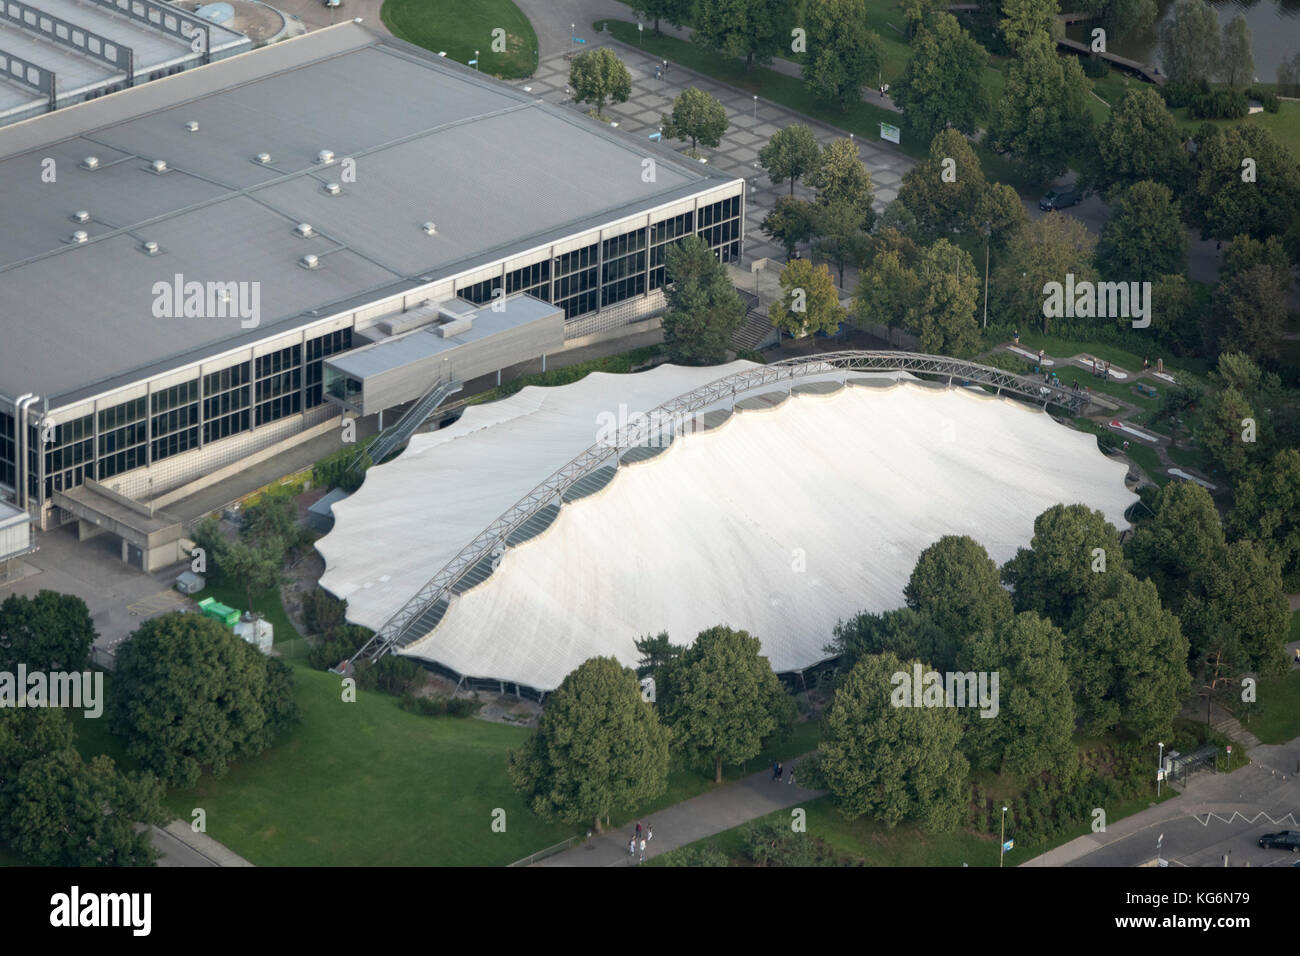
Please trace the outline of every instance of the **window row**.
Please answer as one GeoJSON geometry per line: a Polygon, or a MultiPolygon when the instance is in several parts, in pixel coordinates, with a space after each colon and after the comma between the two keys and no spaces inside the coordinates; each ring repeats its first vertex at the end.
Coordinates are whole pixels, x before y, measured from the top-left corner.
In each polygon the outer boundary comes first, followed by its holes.
{"type": "Polygon", "coordinates": [[[151,422],[152,436],[156,438],[199,424],[199,405],[195,403],[153,417],[151,422]]]}
{"type": "Polygon", "coordinates": [[[256,424],[260,426],[296,413],[301,410],[301,392],[294,391],[281,397],[257,405],[256,412],[256,424]]]}
{"type": "Polygon", "coordinates": [[[101,433],[114,429],[122,425],[139,421],[145,418],[147,404],[145,396],[99,411],[99,429],[101,433]]]}
{"type": "Polygon", "coordinates": [[[734,196],[700,208],[699,212],[700,216],[699,227],[702,229],[727,219],[738,217],[740,213],[740,196],[734,196]]]}
{"type": "Polygon", "coordinates": [[[152,413],[157,414],[197,401],[199,383],[197,379],[154,392],[151,397],[151,407],[152,413]]]}
{"type": "Polygon", "coordinates": [[[261,379],[291,369],[301,366],[302,349],[301,345],[294,345],[256,358],[256,378],[261,379]]]}
{"type": "Polygon", "coordinates": [[[646,288],[645,282],[646,278],[644,272],[638,272],[636,275],[602,287],[602,307],[606,307],[641,294],[645,292],[646,288]]]}
{"type": "Polygon", "coordinates": [[[146,423],[142,421],[109,432],[101,433],[99,440],[99,452],[101,456],[113,453],[130,447],[143,445],[147,438],[147,430],[146,423]]]}
{"type": "Polygon", "coordinates": [[[651,228],[651,244],[658,244],[693,233],[693,212],[688,211],[665,221],[653,224],[651,228]]]}
{"type": "Polygon", "coordinates": [[[163,437],[156,438],[151,444],[152,460],[156,462],[176,454],[198,447],[198,428],[194,427],[163,437]]]}
{"type": "Polygon", "coordinates": [[[606,261],[644,249],[646,245],[646,231],[643,227],[603,242],[603,257],[606,261]]]}
{"type": "Polygon", "coordinates": [[[250,364],[246,362],[204,376],[204,393],[205,397],[218,394],[246,384],[250,381],[250,364]]]}
{"type": "Polygon", "coordinates": [[[497,276],[487,280],[463,287],[456,292],[458,296],[477,305],[481,305],[490,301],[495,290],[501,287],[501,278],[497,276]]]}
{"type": "Polygon", "coordinates": [[[505,292],[508,296],[520,292],[530,292],[539,286],[549,283],[551,271],[551,262],[547,260],[506,273],[505,292]]]}

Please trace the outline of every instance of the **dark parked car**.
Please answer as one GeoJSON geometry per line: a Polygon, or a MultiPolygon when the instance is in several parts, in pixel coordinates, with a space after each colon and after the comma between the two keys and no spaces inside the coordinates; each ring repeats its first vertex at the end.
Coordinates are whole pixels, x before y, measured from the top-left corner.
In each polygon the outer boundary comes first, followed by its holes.
{"type": "Polygon", "coordinates": [[[1300,831],[1289,830],[1262,835],[1257,842],[1261,848],[1272,848],[1288,850],[1292,852],[1300,852],[1300,831]]]}
{"type": "Polygon", "coordinates": [[[1072,187],[1064,187],[1058,190],[1051,191],[1039,201],[1039,209],[1045,211],[1063,209],[1078,204],[1082,199],[1081,193],[1072,187]]]}

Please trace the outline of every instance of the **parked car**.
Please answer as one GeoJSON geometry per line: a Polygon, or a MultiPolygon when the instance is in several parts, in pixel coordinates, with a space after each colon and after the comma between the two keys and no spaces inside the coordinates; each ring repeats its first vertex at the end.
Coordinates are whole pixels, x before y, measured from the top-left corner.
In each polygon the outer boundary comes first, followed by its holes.
{"type": "Polygon", "coordinates": [[[1257,842],[1261,848],[1272,848],[1288,850],[1292,852],[1300,852],[1300,831],[1288,830],[1262,835],[1257,842]]]}
{"type": "Polygon", "coordinates": [[[1045,211],[1063,209],[1078,204],[1082,198],[1081,192],[1072,187],[1062,187],[1061,189],[1051,191],[1039,201],[1039,209],[1045,211]]]}

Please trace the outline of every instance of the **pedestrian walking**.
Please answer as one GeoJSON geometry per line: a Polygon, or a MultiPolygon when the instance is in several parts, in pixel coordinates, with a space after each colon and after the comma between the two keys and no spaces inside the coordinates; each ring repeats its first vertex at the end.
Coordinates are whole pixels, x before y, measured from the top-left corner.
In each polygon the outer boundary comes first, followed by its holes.
{"type": "Polygon", "coordinates": [[[778,763],[774,760],[772,767],[772,779],[776,781],[779,777],[780,772],[778,763]]]}
{"type": "Polygon", "coordinates": [[[629,856],[635,855],[636,849],[636,841],[635,837],[629,839],[629,856]]]}
{"type": "Polygon", "coordinates": [[[1045,354],[1045,350],[1040,348],[1038,355],[1039,363],[1040,365],[1044,364],[1045,354]]]}
{"type": "Polygon", "coordinates": [[[795,782],[795,771],[793,766],[787,778],[787,784],[792,786],[795,782]]]}
{"type": "Polygon", "coordinates": [[[1149,360],[1144,357],[1143,364],[1143,371],[1148,370],[1149,366],[1149,360]]]}
{"type": "Polygon", "coordinates": [[[639,845],[640,847],[640,858],[639,862],[645,862],[646,840],[642,838],[639,845]]]}
{"type": "Polygon", "coordinates": [[[651,840],[653,836],[653,826],[648,824],[647,826],[646,837],[647,841],[651,840]]]}
{"type": "Polygon", "coordinates": [[[635,828],[635,838],[639,840],[642,835],[642,825],[640,821],[637,821],[635,828]]]}
{"type": "Polygon", "coordinates": [[[1013,345],[1019,346],[1020,342],[1020,338],[1019,334],[1018,329],[1013,331],[1013,345]]]}
{"type": "Polygon", "coordinates": [[[776,778],[778,781],[781,779],[783,772],[783,763],[777,763],[776,778]]]}
{"type": "Polygon", "coordinates": [[[1157,373],[1163,373],[1163,362],[1162,358],[1158,357],[1157,362],[1157,373]]]}

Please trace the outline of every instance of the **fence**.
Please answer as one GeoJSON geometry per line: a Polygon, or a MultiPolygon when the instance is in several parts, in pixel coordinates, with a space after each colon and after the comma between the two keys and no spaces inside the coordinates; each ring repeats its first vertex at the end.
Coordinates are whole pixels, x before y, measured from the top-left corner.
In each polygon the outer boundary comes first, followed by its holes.
{"type": "Polygon", "coordinates": [[[507,865],[510,867],[523,867],[530,866],[537,861],[565,851],[572,847],[576,841],[578,837],[571,837],[566,840],[507,865]]]}

